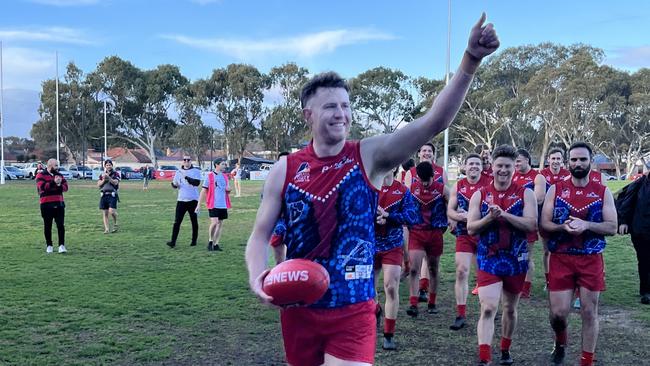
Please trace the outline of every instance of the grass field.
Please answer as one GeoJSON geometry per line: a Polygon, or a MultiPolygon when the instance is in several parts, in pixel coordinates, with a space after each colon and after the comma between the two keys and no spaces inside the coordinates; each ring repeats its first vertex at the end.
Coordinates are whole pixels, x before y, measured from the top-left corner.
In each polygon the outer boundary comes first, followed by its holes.
{"type": "MultiPolygon", "coordinates": [[[[74,181],[66,195],[66,255],[46,255],[34,181],[8,183],[0,189],[0,365],[280,365],[283,357],[277,312],[261,307],[249,292],[243,254],[259,202],[260,182],[243,182],[244,197],[235,198],[222,236],[223,252],[206,252],[208,217],[204,209],[200,218],[200,245],[189,247],[189,219],[183,223],[177,249],[171,250],[165,244],[171,234],[176,195],[167,182],[152,182],[149,192],[142,192],[139,182],[124,182],[121,189],[120,232],[104,236],[99,210],[97,189],[92,183],[74,181]]],[[[468,315],[470,326],[458,332],[449,332],[448,327],[454,316],[453,285],[453,238],[447,235],[442,264],[442,279],[439,299],[441,314],[409,319],[404,312],[407,296],[405,283],[401,285],[402,303],[397,325],[398,352],[377,351],[377,365],[475,365],[476,343],[475,326],[478,307],[476,297],[469,298],[468,315]]],[[[606,254],[608,291],[602,297],[601,334],[597,351],[598,365],[650,365],[650,312],[638,304],[636,260],[628,237],[610,238],[606,254]]],[[[538,271],[532,299],[520,304],[520,323],[511,349],[519,365],[545,365],[552,345],[552,333],[549,327],[540,271],[538,271]]],[[[579,356],[579,317],[572,315],[569,360],[575,363],[579,356]]],[[[540,251],[535,254],[540,269],[540,251]]]]}

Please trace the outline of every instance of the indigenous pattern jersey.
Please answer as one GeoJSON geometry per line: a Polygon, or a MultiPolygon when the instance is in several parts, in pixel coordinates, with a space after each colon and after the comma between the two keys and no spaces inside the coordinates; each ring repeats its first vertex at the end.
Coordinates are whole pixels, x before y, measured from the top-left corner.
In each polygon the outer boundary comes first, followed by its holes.
{"type": "Polygon", "coordinates": [[[444,185],[440,182],[433,182],[427,186],[417,180],[411,185],[411,191],[416,201],[420,214],[422,218],[421,223],[412,226],[412,230],[429,230],[446,228],[448,224],[446,212],[446,204],[444,196],[444,185]]]}
{"type": "Polygon", "coordinates": [[[570,172],[566,168],[561,168],[557,174],[553,173],[550,168],[544,168],[539,172],[544,176],[546,180],[546,192],[553,185],[571,176],[570,172]]]}
{"type": "MultiPolygon", "coordinates": [[[[443,180],[444,173],[444,169],[440,166],[439,166],[434,163],[432,163],[433,171],[434,173],[433,178],[434,182],[444,183],[444,178],[443,180]]],[[[411,184],[417,180],[419,180],[418,176],[417,175],[416,167],[412,167],[411,169],[410,167],[411,179],[411,184]]]]}
{"type": "Polygon", "coordinates": [[[288,156],[286,177],[282,194],[283,201],[281,215],[286,223],[284,242],[287,247],[287,259],[302,258],[312,260],[322,265],[328,271],[330,278],[330,285],[324,296],[311,307],[320,308],[336,308],[373,299],[375,295],[373,273],[375,249],[375,234],[374,227],[378,197],[378,192],[369,182],[365,174],[360,155],[360,143],[347,141],[340,153],[335,156],[319,158],[311,145],[288,156]]]}
{"type": "Polygon", "coordinates": [[[539,172],[534,169],[530,169],[529,173],[522,174],[517,171],[513,174],[512,182],[525,188],[530,189],[534,191],[535,185],[535,180],[539,172]]]}
{"type": "MultiPolygon", "coordinates": [[[[501,217],[483,229],[479,237],[477,252],[477,260],[479,269],[497,276],[511,276],[526,273],[528,269],[528,257],[526,232],[519,230],[501,217]]],[[[480,211],[482,218],[488,215],[489,205],[497,205],[503,210],[515,216],[523,216],[524,206],[524,196],[525,188],[512,183],[506,191],[497,191],[491,183],[490,185],[480,189],[481,195],[480,211]]]]}
{"type": "MultiPolygon", "coordinates": [[[[600,184],[591,181],[584,187],[576,187],[571,179],[555,184],[555,195],[552,222],[559,225],[563,224],[571,216],[593,222],[603,222],[602,214],[604,198],[606,187],[600,184]]],[[[557,232],[551,233],[547,244],[550,252],[579,255],[596,254],[601,253],[605,248],[606,244],[604,236],[590,231],[586,231],[577,237],[564,232],[557,232]]]]}
{"type": "MultiPolygon", "coordinates": [[[[466,177],[458,181],[456,186],[457,194],[458,210],[463,210],[468,213],[469,209],[469,203],[473,194],[481,188],[490,184],[489,178],[481,174],[476,184],[471,184],[466,177]]],[[[458,222],[456,228],[455,235],[458,236],[464,235],[468,235],[466,222],[458,222]]]]}
{"type": "Polygon", "coordinates": [[[386,224],[382,225],[375,224],[376,236],[376,248],[377,252],[387,251],[403,245],[403,225],[411,226],[418,223],[422,220],[413,196],[408,189],[403,184],[396,180],[389,186],[383,186],[379,194],[379,206],[389,213],[386,224]]]}

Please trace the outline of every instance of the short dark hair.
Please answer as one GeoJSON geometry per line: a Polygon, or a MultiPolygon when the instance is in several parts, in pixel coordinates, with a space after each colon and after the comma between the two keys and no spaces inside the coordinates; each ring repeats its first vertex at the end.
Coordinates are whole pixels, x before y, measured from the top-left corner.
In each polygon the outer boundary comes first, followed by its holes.
{"type": "Polygon", "coordinates": [[[478,144],[477,146],[476,144],[474,151],[478,154],[482,153],[483,150],[490,150],[490,148],[485,144],[478,144]]]}
{"type": "Polygon", "coordinates": [[[430,162],[425,161],[424,162],[420,162],[416,167],[416,172],[418,177],[423,181],[429,181],[433,176],[433,167],[430,162]]]}
{"type": "Polygon", "coordinates": [[[107,159],[103,162],[103,166],[107,166],[105,165],[109,163],[112,165],[113,165],[113,163],[111,159],[107,159]]]}
{"type": "Polygon", "coordinates": [[[564,150],[563,150],[560,148],[555,147],[555,148],[550,149],[548,153],[547,152],[547,157],[549,157],[554,154],[559,153],[561,154],[562,158],[564,158],[564,150]]]}
{"type": "Polygon", "coordinates": [[[413,158],[410,158],[402,164],[402,168],[406,171],[411,170],[409,169],[415,166],[415,163],[413,158]]]}
{"type": "Polygon", "coordinates": [[[472,158],[476,158],[480,160],[482,164],[482,159],[480,155],[476,153],[471,153],[467,155],[464,160],[464,164],[466,164],[469,159],[472,158]]]}
{"type": "Polygon", "coordinates": [[[316,93],[318,88],[342,88],[349,92],[349,87],[346,81],[341,76],[334,72],[333,71],[321,73],[316,75],[303,86],[300,96],[301,107],[304,108],[311,97],[313,97],[316,93]]]}
{"type": "Polygon", "coordinates": [[[509,145],[504,144],[497,147],[496,147],[492,153],[492,157],[493,161],[500,157],[511,158],[509,159],[516,160],[517,155],[517,151],[514,147],[509,145]]]}
{"type": "Polygon", "coordinates": [[[286,156],[290,154],[290,153],[286,151],[283,151],[278,154],[278,159],[283,156],[286,156]]]}
{"type": "Polygon", "coordinates": [[[425,143],[418,149],[418,151],[419,153],[423,145],[424,146],[430,146],[435,156],[436,152],[436,148],[433,143],[429,142],[425,143]]]}
{"type": "Polygon", "coordinates": [[[590,158],[593,156],[593,151],[589,144],[585,143],[587,142],[580,141],[576,141],[578,142],[574,142],[569,148],[568,152],[572,151],[573,149],[580,148],[584,148],[588,150],[590,158]]]}
{"type": "Polygon", "coordinates": [[[525,149],[518,149],[517,151],[517,155],[525,157],[528,161],[529,165],[533,164],[532,163],[532,159],[530,153],[525,149]]]}

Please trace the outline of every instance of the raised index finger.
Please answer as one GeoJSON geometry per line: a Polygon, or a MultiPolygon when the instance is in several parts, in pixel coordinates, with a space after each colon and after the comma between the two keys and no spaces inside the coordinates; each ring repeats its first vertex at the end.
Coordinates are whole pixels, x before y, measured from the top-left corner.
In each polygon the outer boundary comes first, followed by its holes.
{"type": "Polygon", "coordinates": [[[486,19],[486,13],[484,12],[482,12],[482,14],[480,18],[476,24],[475,23],[474,28],[481,28],[486,19]]]}

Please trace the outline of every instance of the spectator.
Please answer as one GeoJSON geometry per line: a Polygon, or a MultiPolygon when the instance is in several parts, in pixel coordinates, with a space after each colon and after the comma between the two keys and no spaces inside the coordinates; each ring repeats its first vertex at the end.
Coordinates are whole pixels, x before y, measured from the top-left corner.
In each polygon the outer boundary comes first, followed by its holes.
{"type": "Polygon", "coordinates": [[[103,213],[104,234],[108,234],[110,232],[115,232],[118,230],[117,217],[117,204],[119,200],[118,192],[120,179],[120,174],[113,169],[113,165],[112,160],[108,159],[104,161],[104,173],[101,175],[97,184],[101,193],[99,208],[103,213]],[[109,222],[109,214],[113,219],[114,223],[112,231],[109,231],[110,227],[109,222]]]}
{"type": "Polygon", "coordinates": [[[148,190],[149,179],[150,180],[152,176],[152,169],[147,165],[146,164],[143,170],[143,190],[148,190]]]}
{"type": "Polygon", "coordinates": [[[201,182],[201,170],[193,166],[191,160],[191,156],[183,156],[183,164],[180,170],[177,170],[171,184],[172,187],[179,190],[178,195],[171,241],[165,243],[171,248],[175,248],[181,224],[186,212],[188,213],[191,221],[192,229],[192,240],[190,246],[195,246],[197,242],[198,232],[198,222],[196,212],[196,208],[198,203],[199,193],[198,187],[201,182]]]}
{"type": "Polygon", "coordinates": [[[220,162],[214,161],[214,171],[207,174],[203,182],[201,191],[196,209],[197,215],[200,210],[200,205],[204,198],[209,212],[210,221],[208,251],[222,251],[219,240],[222,232],[223,224],[223,220],[228,219],[228,213],[227,209],[231,207],[230,200],[228,195],[230,191],[229,180],[229,175],[223,172],[227,165],[225,161],[220,162]]]}
{"type": "Polygon", "coordinates": [[[237,163],[235,167],[231,172],[231,174],[234,180],[234,184],[236,193],[236,197],[240,197],[241,195],[241,186],[242,170],[239,163],[237,163]]]}
{"type": "Polygon", "coordinates": [[[66,253],[65,242],[64,213],[65,203],[64,205],[63,192],[68,191],[68,184],[64,177],[59,173],[58,168],[59,165],[57,159],[49,159],[47,163],[47,169],[41,169],[37,171],[36,180],[37,189],[39,196],[41,213],[44,223],[44,234],[46,241],[46,253],[53,253],[52,230],[52,221],[54,220],[57,226],[58,240],[58,253],[66,253]]]}
{"type": "Polygon", "coordinates": [[[640,283],[639,292],[642,304],[650,305],[650,179],[647,172],[645,175],[623,188],[619,194],[616,203],[619,227],[618,231],[620,235],[631,234],[631,239],[637,254],[639,279],[640,283]]]}

